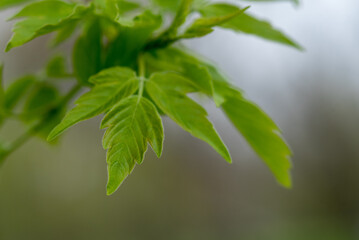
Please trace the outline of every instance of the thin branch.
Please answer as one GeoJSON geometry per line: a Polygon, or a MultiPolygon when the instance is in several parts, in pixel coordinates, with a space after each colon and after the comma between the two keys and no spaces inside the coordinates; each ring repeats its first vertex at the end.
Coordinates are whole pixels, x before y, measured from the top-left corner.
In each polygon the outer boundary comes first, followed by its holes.
{"type": "MultiPolygon", "coordinates": [[[[10,144],[4,152],[0,153],[0,165],[4,162],[6,157],[25,144],[33,135],[42,130],[43,127],[46,126],[46,121],[48,121],[49,115],[50,112],[54,110],[53,106],[44,114],[44,118],[36,124],[27,130],[24,134],[20,136],[10,144]]],[[[81,90],[82,86],[78,84],[77,84],[61,99],[57,105],[57,109],[61,108],[64,106],[81,90]]]]}

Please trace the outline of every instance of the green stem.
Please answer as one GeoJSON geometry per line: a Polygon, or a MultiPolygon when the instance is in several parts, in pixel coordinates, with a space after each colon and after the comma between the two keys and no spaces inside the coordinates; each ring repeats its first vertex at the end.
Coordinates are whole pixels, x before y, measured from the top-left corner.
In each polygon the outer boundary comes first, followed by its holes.
{"type": "Polygon", "coordinates": [[[25,133],[19,137],[9,145],[4,154],[0,160],[0,164],[4,161],[6,157],[15,151],[27,142],[32,136],[35,130],[39,128],[39,124],[37,124],[31,128],[25,133]]]}
{"type": "Polygon", "coordinates": [[[67,104],[81,89],[82,87],[82,85],[78,84],[76,85],[64,96],[60,102],[61,105],[62,103],[62,106],[67,104]]]}
{"type": "Polygon", "coordinates": [[[180,5],[174,18],[170,26],[163,32],[157,37],[152,40],[150,40],[146,46],[144,48],[145,51],[164,48],[172,44],[181,39],[182,38],[178,36],[178,30],[185,22],[188,15],[190,14],[192,5],[193,4],[193,0],[182,0],[180,5]]]}
{"type": "MultiPolygon", "coordinates": [[[[9,155],[25,144],[31,137],[42,129],[48,119],[48,115],[46,112],[43,119],[29,129],[24,134],[20,136],[10,144],[7,148],[5,152],[0,155],[0,164],[2,164],[7,156],[9,155]]],[[[60,100],[56,108],[60,108],[67,104],[81,89],[82,87],[81,85],[77,84],[60,100]]],[[[49,108],[48,112],[52,111],[55,108],[49,108]]]]}
{"type": "Polygon", "coordinates": [[[138,70],[140,79],[139,88],[139,92],[138,97],[139,95],[139,101],[141,97],[142,99],[144,88],[144,84],[146,71],[145,62],[143,56],[143,54],[141,53],[138,58],[138,70]]]}

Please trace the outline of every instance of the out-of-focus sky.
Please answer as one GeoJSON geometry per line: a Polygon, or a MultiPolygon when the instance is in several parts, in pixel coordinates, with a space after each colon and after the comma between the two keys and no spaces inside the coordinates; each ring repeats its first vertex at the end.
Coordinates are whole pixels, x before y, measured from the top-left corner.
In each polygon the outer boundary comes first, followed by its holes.
{"type": "MultiPolygon", "coordinates": [[[[236,34],[221,30],[201,40],[187,41],[187,45],[217,63],[236,85],[244,90],[249,98],[255,101],[275,119],[294,152],[293,190],[286,190],[281,188],[264,165],[219,111],[211,104],[206,104],[212,119],[232,153],[234,163],[229,165],[204,143],[191,137],[169,120],[165,120],[166,139],[164,156],[159,160],[149,151],[143,165],[138,167],[114,196],[105,197],[106,172],[105,153],[100,147],[102,132],[98,130],[99,119],[88,121],[71,129],[58,146],[50,147],[38,140],[34,140],[10,157],[0,171],[0,240],[25,239],[186,239],[297,240],[307,239],[330,240],[359,240],[359,97],[359,20],[357,0],[304,0],[298,8],[288,3],[267,4],[263,3],[252,4],[250,11],[271,22],[299,42],[307,50],[303,52],[250,36],[236,34]]],[[[45,37],[7,53],[0,53],[0,60],[6,62],[5,77],[7,82],[22,73],[40,69],[49,55],[44,44],[45,37]]],[[[4,49],[5,45],[11,34],[11,24],[4,22],[13,11],[0,12],[0,48],[4,49]]],[[[17,131],[17,125],[13,124],[1,132],[2,137],[12,131],[17,131]]]]}

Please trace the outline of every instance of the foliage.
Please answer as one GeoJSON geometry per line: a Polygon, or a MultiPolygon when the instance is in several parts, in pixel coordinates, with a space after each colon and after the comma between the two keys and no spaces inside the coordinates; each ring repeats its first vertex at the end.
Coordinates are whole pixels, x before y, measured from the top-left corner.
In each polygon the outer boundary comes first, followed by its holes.
{"type": "MultiPolygon", "coordinates": [[[[119,0],[95,0],[89,3],[60,0],[44,0],[28,4],[10,19],[18,19],[13,28],[14,33],[7,46],[6,51],[24,44],[42,35],[55,33],[51,44],[55,47],[70,38],[76,38],[73,48],[72,61],[72,72],[67,69],[67,58],[60,55],[53,56],[42,73],[22,77],[4,89],[0,84],[0,125],[10,118],[20,119],[29,127],[28,131],[13,142],[0,144],[0,163],[11,153],[33,135],[41,136],[53,141],[69,128],[82,121],[104,113],[101,128],[106,130],[103,140],[103,147],[107,150],[108,178],[107,193],[112,195],[137,164],[141,164],[149,144],[157,155],[161,157],[164,135],[161,116],[167,116],[192,135],[206,142],[228,162],[232,162],[229,152],[207,115],[207,111],[187,94],[193,93],[205,95],[213,100],[268,166],[281,184],[287,187],[291,186],[290,173],[290,150],[282,138],[278,127],[260,108],[245,97],[241,90],[232,85],[216,67],[178,43],[182,39],[203,37],[211,33],[218,27],[241,33],[250,34],[272,41],[299,49],[299,45],[267,22],[248,14],[246,8],[227,3],[212,3],[202,0],[163,1],[139,2],[119,0]],[[60,91],[59,82],[70,79],[78,80],[67,94],[60,91]],[[83,87],[89,89],[75,101],[75,107],[67,111],[68,104],[83,87]],[[172,19],[171,25],[165,23],[168,18],[172,19]]],[[[1,9],[25,2],[25,0],[7,0],[0,4],[1,9]]]]}

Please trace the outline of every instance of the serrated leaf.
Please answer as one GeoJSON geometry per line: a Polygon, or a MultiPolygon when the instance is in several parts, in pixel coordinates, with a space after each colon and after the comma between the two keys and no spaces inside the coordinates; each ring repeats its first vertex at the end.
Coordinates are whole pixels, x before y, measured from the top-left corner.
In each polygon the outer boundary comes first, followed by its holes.
{"type": "Polygon", "coordinates": [[[117,105],[106,115],[102,122],[101,127],[107,129],[103,139],[103,145],[105,149],[108,149],[107,158],[109,178],[108,177],[107,192],[108,195],[113,194],[124,180],[132,171],[136,163],[141,164],[143,160],[145,152],[147,151],[147,141],[151,146],[159,158],[162,152],[163,138],[163,130],[162,121],[154,105],[148,100],[144,98],[139,98],[139,96],[133,96],[123,100],[117,105]]]}
{"type": "Polygon", "coordinates": [[[57,78],[65,78],[70,76],[66,69],[66,61],[64,57],[65,56],[59,55],[55,56],[48,62],[48,63],[46,67],[46,73],[48,77],[57,78]]]}
{"type": "Polygon", "coordinates": [[[23,8],[9,19],[10,20],[22,18],[39,18],[48,19],[52,18],[59,19],[63,18],[64,16],[68,16],[72,12],[74,8],[74,4],[70,4],[66,2],[62,1],[54,0],[44,0],[46,1],[36,2],[28,5],[23,8]],[[50,8],[57,8],[55,9],[48,9],[50,8]]]}
{"type": "Polygon", "coordinates": [[[6,51],[24,44],[39,36],[58,30],[62,26],[69,22],[82,17],[85,12],[86,8],[82,6],[73,4],[65,3],[67,2],[52,0],[54,1],[42,1],[33,3],[29,5],[24,8],[10,19],[25,18],[14,25],[13,31],[14,33],[8,44],[7,43],[6,51]]]}
{"type": "Polygon", "coordinates": [[[290,160],[291,152],[288,146],[282,138],[280,130],[267,114],[264,113],[257,105],[246,99],[240,91],[233,86],[212,66],[208,65],[209,70],[213,78],[215,95],[217,95],[217,105],[222,107],[222,108],[228,117],[237,129],[245,138],[251,146],[272,171],[279,183],[286,187],[290,187],[291,185],[290,171],[291,165],[290,160]]]}
{"type": "Polygon", "coordinates": [[[24,96],[26,92],[30,89],[36,81],[36,78],[33,76],[26,76],[19,79],[14,82],[6,89],[4,97],[4,107],[6,111],[10,111],[14,109],[14,108],[17,104],[24,96]]]}
{"type": "Polygon", "coordinates": [[[160,109],[185,130],[194,136],[206,142],[214,148],[226,161],[231,162],[231,158],[229,152],[211,123],[207,118],[207,112],[199,105],[182,92],[177,90],[178,80],[175,86],[171,78],[172,74],[166,73],[155,73],[151,78],[146,85],[146,89],[150,96],[160,109]]]}
{"type": "Polygon", "coordinates": [[[95,18],[84,31],[83,35],[78,38],[74,46],[73,53],[73,65],[74,73],[78,81],[83,84],[89,85],[88,81],[91,76],[97,73],[101,70],[102,66],[102,32],[100,22],[98,18],[95,18]]]}
{"type": "Polygon", "coordinates": [[[104,70],[91,78],[91,82],[96,85],[91,90],[83,95],[75,102],[76,106],[68,112],[62,121],[52,131],[48,137],[48,140],[51,141],[61,134],[67,129],[77,123],[94,117],[106,111],[110,108],[117,102],[133,94],[138,88],[138,80],[135,75],[135,74],[131,69],[119,67],[115,67],[113,68],[104,70]]]}
{"type": "Polygon", "coordinates": [[[283,140],[280,134],[280,131],[270,118],[257,106],[239,94],[237,95],[239,96],[227,98],[226,102],[222,106],[223,110],[235,126],[242,134],[255,151],[261,157],[271,170],[277,179],[279,183],[286,187],[291,187],[291,180],[289,171],[291,167],[290,158],[291,152],[287,145],[283,140]]]}
{"type": "MultiPolygon", "coordinates": [[[[274,28],[269,22],[257,19],[249,14],[244,13],[220,25],[221,27],[239,32],[256,35],[256,36],[272,41],[291,46],[296,48],[302,50],[301,46],[300,46],[295,42],[280,31],[274,28]]],[[[206,17],[210,17],[221,16],[225,15],[230,14],[239,10],[239,8],[233,5],[221,3],[213,4],[206,6],[199,10],[202,15],[206,17]]]]}
{"type": "MultiPolygon", "coordinates": [[[[159,51],[167,54],[155,54],[149,59],[147,64],[153,64],[152,68],[163,69],[168,69],[183,74],[183,69],[180,64],[176,61],[176,56],[194,63],[203,68],[206,68],[210,76],[211,81],[213,85],[213,99],[218,107],[222,106],[228,116],[237,128],[243,135],[249,143],[258,154],[266,163],[273,172],[280,183],[286,186],[290,186],[290,174],[289,176],[290,163],[289,158],[291,153],[287,145],[281,137],[279,129],[269,117],[257,106],[244,98],[242,92],[236,87],[231,85],[223,75],[214,67],[201,59],[191,55],[178,49],[174,49],[168,52],[172,54],[167,53],[167,49],[159,51]],[[254,121],[251,123],[250,119],[257,119],[262,125],[258,124],[254,121]],[[261,139],[267,139],[263,142],[261,139]],[[157,55],[157,62],[155,57],[157,55]],[[245,111],[249,109],[250,111],[245,111]]],[[[162,79],[161,85],[170,88],[174,85],[179,85],[178,81],[171,84],[166,85],[166,79],[162,79]]],[[[194,86],[197,90],[199,86],[193,83],[194,86]]],[[[176,109],[182,109],[177,107],[176,109]]]]}

